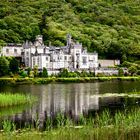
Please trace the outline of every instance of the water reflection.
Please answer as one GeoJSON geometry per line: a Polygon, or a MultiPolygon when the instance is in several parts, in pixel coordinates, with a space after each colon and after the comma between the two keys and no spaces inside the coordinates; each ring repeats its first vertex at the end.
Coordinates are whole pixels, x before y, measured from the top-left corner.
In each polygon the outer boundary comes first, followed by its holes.
{"type": "MultiPolygon", "coordinates": [[[[11,118],[14,120],[22,120],[27,121],[39,119],[41,121],[42,121],[48,117],[52,116],[56,116],[57,113],[63,113],[75,118],[82,114],[87,116],[90,112],[102,110],[107,107],[108,108],[109,108],[113,107],[113,111],[116,107],[117,109],[121,108],[123,109],[125,104],[127,106],[128,102],[126,103],[125,99],[121,97],[119,98],[114,97],[104,98],[99,98],[99,94],[113,92],[117,93],[124,92],[123,90],[127,91],[127,87],[129,92],[130,88],[128,88],[129,83],[131,86],[131,83],[125,82],[123,84],[110,82],[104,82],[102,83],[84,83],[64,84],[60,84],[38,85],[20,85],[15,87],[1,88],[1,91],[5,91],[15,93],[13,92],[18,92],[22,93],[27,94],[29,93],[38,97],[38,103],[33,105],[33,106],[23,110],[22,113],[18,113],[18,112],[13,115],[9,115],[9,119],[11,118]]],[[[131,100],[130,99],[129,103],[133,101],[131,100]]],[[[136,104],[136,101],[132,102],[136,104]]],[[[133,86],[132,89],[134,88],[133,86]]]]}
{"type": "Polygon", "coordinates": [[[84,85],[86,84],[76,84],[68,85],[54,84],[50,85],[41,87],[42,93],[40,96],[40,102],[37,108],[35,106],[31,112],[35,112],[33,114],[39,113],[39,117],[42,118],[46,116],[44,115],[50,116],[54,116],[58,113],[60,112],[71,116],[77,117],[82,114],[87,114],[89,109],[91,108],[95,110],[98,110],[99,108],[99,97],[95,95],[97,95],[99,94],[97,88],[98,90],[98,84],[96,83],[92,84],[92,88],[90,84],[84,85]],[[36,110],[34,109],[39,108],[36,110]]]}

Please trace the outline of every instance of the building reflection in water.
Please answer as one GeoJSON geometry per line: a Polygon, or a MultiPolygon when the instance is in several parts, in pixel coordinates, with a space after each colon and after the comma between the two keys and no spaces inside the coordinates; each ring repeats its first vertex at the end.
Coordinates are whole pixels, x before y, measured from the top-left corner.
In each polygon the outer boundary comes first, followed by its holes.
{"type": "Polygon", "coordinates": [[[88,113],[88,110],[91,109],[98,110],[99,108],[99,97],[97,96],[98,94],[98,83],[95,83],[91,85],[93,86],[94,86],[94,91],[92,91],[90,85],[87,85],[87,87],[84,86],[84,84],[75,84],[63,86],[58,84],[59,85],[55,85],[53,84],[46,87],[43,87],[43,91],[40,102],[38,113],[41,115],[45,112],[46,112],[47,116],[51,116],[61,112],[62,113],[64,113],[68,115],[75,116],[75,117],[80,115],[84,113],[88,113]],[[97,92],[94,92],[95,91],[97,92]]]}
{"type": "MultiPolygon", "coordinates": [[[[46,118],[50,117],[54,117],[59,113],[61,113],[70,117],[71,118],[77,119],[80,115],[85,115],[83,116],[89,115],[93,115],[97,111],[101,111],[105,108],[111,107],[113,111],[116,109],[120,109],[120,106],[123,110],[125,103],[126,99],[121,97],[120,98],[116,97],[106,97],[100,98],[99,95],[101,93],[100,89],[103,88],[104,83],[100,84],[99,82],[95,83],[84,83],[64,84],[59,84],[39,85],[34,85],[26,86],[24,87],[26,91],[25,93],[30,93],[38,97],[38,103],[33,105],[33,106],[26,109],[21,113],[16,113],[16,114],[12,116],[6,117],[6,119],[11,119],[15,121],[19,120],[20,124],[23,120],[23,123],[29,123],[37,120],[40,121],[40,124],[43,124],[43,121],[47,119],[46,118]]],[[[133,101],[129,101],[130,103],[133,101]]]]}
{"type": "Polygon", "coordinates": [[[78,84],[52,84],[39,86],[35,88],[30,88],[30,92],[35,94],[39,99],[39,103],[35,105],[31,108],[26,110],[21,114],[19,114],[15,116],[13,116],[13,119],[17,118],[20,119],[20,118],[23,119],[35,120],[37,118],[43,121],[46,117],[55,116],[59,113],[65,114],[74,118],[79,116],[83,114],[88,114],[88,109],[97,110],[99,109],[99,102],[98,91],[99,87],[97,86],[100,84],[96,83],[92,83],[87,84],[81,83],[78,84]]]}

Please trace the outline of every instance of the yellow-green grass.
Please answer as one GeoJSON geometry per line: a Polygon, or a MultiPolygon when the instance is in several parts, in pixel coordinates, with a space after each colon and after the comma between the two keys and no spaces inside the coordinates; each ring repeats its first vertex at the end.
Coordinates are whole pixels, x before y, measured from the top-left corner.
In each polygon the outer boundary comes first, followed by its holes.
{"type": "Polygon", "coordinates": [[[14,94],[10,93],[0,93],[0,107],[6,107],[20,105],[33,102],[34,100],[35,102],[35,97],[29,95],[29,96],[17,93],[14,94]]]}

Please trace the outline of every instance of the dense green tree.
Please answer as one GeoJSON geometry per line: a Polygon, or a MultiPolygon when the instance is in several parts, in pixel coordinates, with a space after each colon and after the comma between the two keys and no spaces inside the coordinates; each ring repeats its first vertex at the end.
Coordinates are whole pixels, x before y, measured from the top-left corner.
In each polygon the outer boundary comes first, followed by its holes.
{"type": "Polygon", "coordinates": [[[33,71],[34,77],[38,77],[38,73],[39,75],[38,70],[38,66],[34,66],[33,69],[33,71]]]}
{"type": "Polygon", "coordinates": [[[124,72],[122,68],[119,68],[118,71],[118,76],[124,76],[124,72]]]}
{"type": "Polygon", "coordinates": [[[132,76],[137,73],[137,70],[136,65],[135,67],[134,65],[130,67],[129,66],[128,71],[131,75],[132,76]]]}
{"type": "Polygon", "coordinates": [[[0,56],[0,76],[4,76],[4,75],[8,74],[9,68],[9,61],[5,58],[7,57],[2,56],[1,58],[0,56]]]}
{"type": "Polygon", "coordinates": [[[44,67],[43,66],[42,77],[48,77],[48,72],[46,68],[44,67]]]}
{"type": "Polygon", "coordinates": [[[59,77],[68,77],[69,75],[69,74],[68,70],[64,68],[64,69],[61,70],[59,74],[59,77]]]}
{"type": "Polygon", "coordinates": [[[82,43],[84,47],[88,47],[88,51],[92,52],[96,50],[99,54],[99,58],[117,59],[115,58],[121,59],[121,61],[134,61],[139,60],[140,56],[140,17],[139,19],[140,11],[140,2],[137,0],[120,0],[118,1],[104,0],[44,0],[0,0],[0,43],[21,43],[28,39],[28,40],[33,41],[38,34],[42,34],[46,45],[50,42],[52,42],[52,45],[61,46],[66,44],[66,34],[71,33],[73,37],[73,40],[76,40],[82,43]]]}
{"type": "Polygon", "coordinates": [[[27,69],[27,75],[30,76],[31,68],[29,66],[27,69]]]}
{"type": "Polygon", "coordinates": [[[9,66],[11,72],[15,74],[16,73],[18,73],[19,69],[19,61],[15,58],[14,57],[9,60],[10,61],[9,66]]]}

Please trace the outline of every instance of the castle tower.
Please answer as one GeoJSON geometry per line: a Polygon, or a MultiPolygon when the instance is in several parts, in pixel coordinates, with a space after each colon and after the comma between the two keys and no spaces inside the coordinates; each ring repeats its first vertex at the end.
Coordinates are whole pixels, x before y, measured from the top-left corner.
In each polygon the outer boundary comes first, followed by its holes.
{"type": "Polygon", "coordinates": [[[33,45],[38,46],[43,46],[44,45],[43,42],[43,36],[41,35],[39,35],[36,37],[35,44],[33,45]]]}
{"type": "Polygon", "coordinates": [[[71,43],[71,35],[69,34],[67,34],[67,45],[68,47],[71,43]]]}

